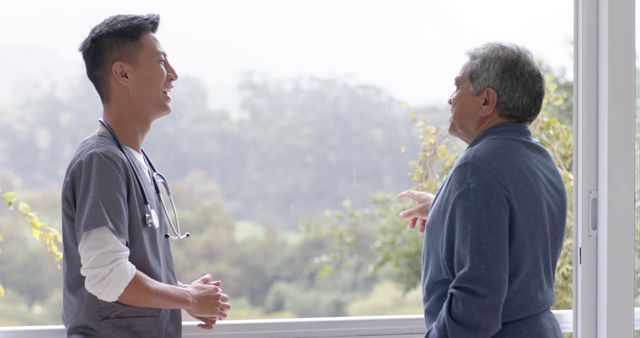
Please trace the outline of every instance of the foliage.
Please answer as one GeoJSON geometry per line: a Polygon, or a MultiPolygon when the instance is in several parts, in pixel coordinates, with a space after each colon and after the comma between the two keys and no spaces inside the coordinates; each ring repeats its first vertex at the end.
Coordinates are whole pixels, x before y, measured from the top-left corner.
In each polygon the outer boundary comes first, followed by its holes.
{"type": "Polygon", "coordinates": [[[437,191],[441,182],[443,182],[457,159],[458,147],[458,143],[453,143],[449,141],[447,131],[438,126],[431,125],[426,117],[419,118],[415,112],[411,112],[411,120],[418,130],[418,137],[421,142],[417,157],[417,159],[410,162],[411,178],[415,189],[423,191],[437,191]]]}
{"type": "Polygon", "coordinates": [[[364,298],[356,300],[348,305],[347,314],[351,316],[386,315],[413,315],[423,312],[421,301],[421,292],[420,288],[415,288],[406,293],[394,283],[388,280],[377,283],[368,295],[364,298]]]}
{"type": "Polygon", "coordinates": [[[56,312],[55,316],[59,317],[59,304],[55,304],[52,302],[48,302],[42,306],[34,310],[27,305],[21,302],[21,295],[13,292],[8,292],[5,298],[0,303],[0,327],[4,326],[15,325],[15,323],[21,323],[24,325],[34,325],[50,321],[47,319],[51,315],[46,307],[51,307],[56,312]]]}
{"type": "Polygon", "coordinates": [[[556,298],[554,309],[568,309],[572,308],[573,288],[573,223],[574,219],[573,210],[573,194],[574,180],[572,172],[572,166],[573,156],[571,151],[567,151],[567,149],[573,149],[573,141],[572,134],[569,128],[552,118],[542,117],[536,126],[541,129],[538,134],[540,137],[540,143],[550,150],[555,161],[559,168],[567,193],[567,222],[561,255],[556,270],[556,280],[555,284],[556,298]]]}
{"type": "MultiPolygon", "coordinates": [[[[6,192],[1,195],[4,202],[10,210],[18,211],[21,216],[27,220],[31,230],[32,236],[37,240],[42,243],[51,254],[58,269],[61,267],[62,253],[59,247],[62,243],[62,238],[58,229],[49,226],[40,220],[36,213],[32,211],[30,205],[22,201],[18,200],[16,192],[6,192]]],[[[3,297],[5,292],[4,288],[0,284],[0,297],[3,297]]],[[[0,242],[4,239],[0,236],[0,242]]]]}
{"type": "Polygon", "coordinates": [[[214,278],[222,280],[225,291],[232,295],[234,307],[233,318],[269,318],[285,316],[320,316],[344,314],[350,298],[344,294],[358,295],[368,290],[373,281],[361,277],[364,273],[358,269],[350,270],[341,277],[330,281],[317,281],[315,276],[318,272],[309,268],[314,258],[322,252],[331,252],[327,241],[311,237],[294,236],[273,224],[264,224],[248,226],[243,222],[233,222],[222,200],[221,192],[217,185],[202,172],[193,172],[183,179],[171,183],[184,230],[192,233],[191,238],[176,242],[172,249],[178,272],[183,281],[190,281],[205,273],[212,273],[214,278]],[[236,299],[241,303],[236,305],[236,299]]]}
{"type": "Polygon", "coordinates": [[[564,69],[553,69],[546,64],[541,63],[540,66],[545,76],[546,92],[544,106],[544,115],[550,118],[555,118],[561,123],[570,129],[573,127],[573,82],[567,78],[564,69]]]}
{"type": "Polygon", "coordinates": [[[317,288],[308,288],[301,290],[299,286],[292,283],[278,282],[270,290],[265,303],[265,310],[269,312],[289,311],[301,317],[313,317],[342,316],[346,315],[346,306],[353,300],[353,296],[343,293],[340,289],[329,290],[317,288]]]}

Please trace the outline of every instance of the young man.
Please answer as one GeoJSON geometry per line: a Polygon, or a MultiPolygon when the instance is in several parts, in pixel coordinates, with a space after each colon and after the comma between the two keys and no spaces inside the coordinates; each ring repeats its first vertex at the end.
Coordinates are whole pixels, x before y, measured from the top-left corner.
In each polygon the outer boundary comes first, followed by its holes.
{"type": "Polygon", "coordinates": [[[527,50],[517,46],[491,43],[471,51],[467,62],[455,80],[456,88],[449,101],[452,113],[449,132],[469,145],[435,196],[427,192],[409,191],[401,193],[400,197],[413,199],[418,205],[401,213],[400,217],[411,220],[411,226],[419,225],[422,232],[426,231],[423,252],[422,280],[424,312],[427,330],[426,337],[533,337],[562,338],[559,326],[550,309],[555,300],[554,291],[555,268],[561,251],[565,228],[567,201],[562,179],[549,153],[533,140],[528,126],[540,112],[545,92],[543,76],[527,50]]]}
{"type": "Polygon", "coordinates": [[[171,88],[178,77],[155,35],[159,22],[159,15],[116,15],[105,20],[94,28],[80,46],[89,79],[95,87],[103,104],[102,119],[98,130],[82,141],[66,172],[62,194],[62,211],[64,256],[63,267],[64,281],[62,317],[69,337],[181,337],[181,308],[202,322],[199,327],[212,328],[217,319],[225,319],[229,308],[228,296],[221,291],[219,282],[206,275],[186,286],[178,283],[170,249],[170,237],[183,234],[171,232],[171,225],[156,191],[157,172],[142,150],[143,141],[155,119],[168,114],[171,109],[171,88]]]}

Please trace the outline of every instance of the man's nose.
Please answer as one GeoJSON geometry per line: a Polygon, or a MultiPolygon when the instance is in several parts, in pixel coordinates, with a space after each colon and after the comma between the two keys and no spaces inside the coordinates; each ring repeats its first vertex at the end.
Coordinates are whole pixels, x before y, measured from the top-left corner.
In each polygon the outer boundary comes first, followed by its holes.
{"type": "Polygon", "coordinates": [[[448,104],[451,105],[452,105],[452,97],[450,97],[447,101],[448,104]]]}
{"type": "Polygon", "coordinates": [[[176,71],[173,67],[173,66],[169,64],[168,71],[168,75],[171,80],[174,81],[178,79],[178,75],[176,71]]]}

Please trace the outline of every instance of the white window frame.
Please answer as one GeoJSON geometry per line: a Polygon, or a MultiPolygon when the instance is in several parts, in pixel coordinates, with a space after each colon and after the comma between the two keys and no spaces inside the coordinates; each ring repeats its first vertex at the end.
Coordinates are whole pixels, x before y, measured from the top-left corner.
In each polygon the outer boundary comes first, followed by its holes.
{"type": "Polygon", "coordinates": [[[574,272],[574,336],[582,338],[603,337],[633,337],[634,321],[634,197],[635,91],[635,0],[575,0],[575,56],[574,107],[575,171],[576,179],[574,189],[576,202],[574,272]]]}

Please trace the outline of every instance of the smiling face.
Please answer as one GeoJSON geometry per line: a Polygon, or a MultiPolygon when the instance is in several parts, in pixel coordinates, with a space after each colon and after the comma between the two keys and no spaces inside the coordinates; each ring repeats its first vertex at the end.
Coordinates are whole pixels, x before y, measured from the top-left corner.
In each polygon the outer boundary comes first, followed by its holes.
{"type": "Polygon", "coordinates": [[[153,33],[146,33],[140,38],[139,43],[141,47],[137,60],[133,65],[131,73],[131,79],[130,93],[139,109],[151,120],[161,116],[167,115],[171,110],[171,92],[173,81],[177,80],[178,76],[175,70],[168,61],[167,56],[153,33]]]}
{"type": "Polygon", "coordinates": [[[469,144],[474,139],[477,134],[478,128],[481,122],[481,116],[480,112],[485,102],[483,95],[474,95],[471,89],[471,84],[467,72],[463,72],[455,78],[455,90],[448,101],[451,107],[451,111],[452,115],[450,121],[449,133],[469,144]]]}

